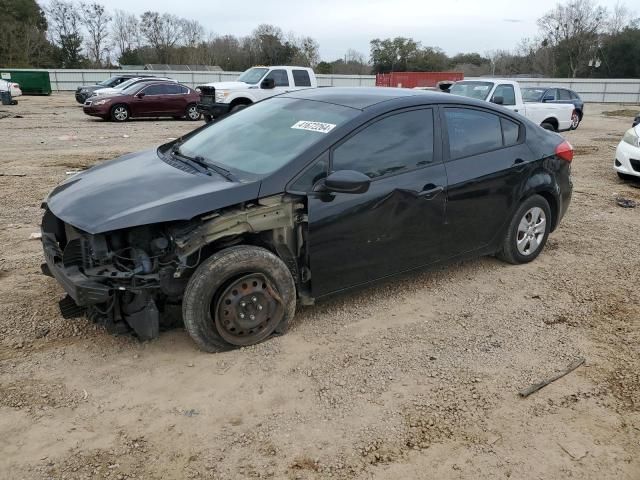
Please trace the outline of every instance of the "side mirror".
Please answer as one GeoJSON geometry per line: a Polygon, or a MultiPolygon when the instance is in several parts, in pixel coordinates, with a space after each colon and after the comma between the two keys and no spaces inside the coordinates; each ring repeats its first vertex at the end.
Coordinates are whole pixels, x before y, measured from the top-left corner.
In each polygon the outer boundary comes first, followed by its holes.
{"type": "Polygon", "coordinates": [[[342,170],[331,173],[327,176],[323,184],[325,191],[356,194],[368,191],[371,181],[370,177],[360,172],[349,170],[342,170]]]}
{"type": "Polygon", "coordinates": [[[495,104],[502,105],[504,104],[504,98],[501,96],[494,96],[491,101],[491,102],[495,104]]]}
{"type": "Polygon", "coordinates": [[[145,93],[143,92],[139,92],[136,96],[137,98],[142,99],[145,95],[145,93]]]}
{"type": "Polygon", "coordinates": [[[271,89],[275,88],[275,80],[272,78],[266,78],[261,82],[260,87],[262,89],[271,89]]]}

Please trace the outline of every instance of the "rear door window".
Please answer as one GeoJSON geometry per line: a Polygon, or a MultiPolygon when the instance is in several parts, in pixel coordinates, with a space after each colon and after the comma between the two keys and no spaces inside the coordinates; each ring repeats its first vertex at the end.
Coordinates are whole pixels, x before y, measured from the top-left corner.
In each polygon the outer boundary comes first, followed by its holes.
{"type": "Polygon", "coordinates": [[[449,140],[449,155],[451,160],[461,158],[494,150],[503,147],[502,129],[499,116],[483,111],[464,108],[445,108],[445,115],[449,140]]]}
{"type": "Polygon", "coordinates": [[[269,79],[273,79],[276,87],[289,87],[289,81],[287,71],[282,69],[277,69],[272,71],[264,78],[269,79]]]}
{"type": "Polygon", "coordinates": [[[297,70],[293,69],[293,75],[294,83],[296,87],[311,87],[311,82],[310,77],[308,71],[304,70],[297,70]]]}
{"type": "Polygon", "coordinates": [[[434,129],[433,114],[431,109],[423,109],[399,113],[386,117],[371,124],[360,131],[335,148],[332,159],[332,170],[353,170],[361,172],[374,179],[395,173],[414,169],[434,162],[434,129]]]}
{"type": "Polygon", "coordinates": [[[558,98],[556,89],[550,89],[545,93],[544,98],[545,100],[552,101],[557,100],[558,98]]]}
{"type": "Polygon", "coordinates": [[[569,91],[568,90],[560,89],[558,90],[559,94],[559,100],[563,100],[570,101],[571,99],[571,95],[569,91]]]}
{"type": "Polygon", "coordinates": [[[147,87],[143,90],[145,94],[145,95],[149,96],[156,95],[162,95],[166,93],[165,85],[161,84],[156,84],[158,85],[151,85],[147,87]]]}
{"type": "Polygon", "coordinates": [[[519,139],[520,133],[520,125],[513,121],[507,119],[501,116],[500,121],[502,129],[503,141],[503,146],[511,146],[517,144],[519,139]]]}
{"type": "Polygon", "coordinates": [[[164,86],[165,92],[165,94],[172,94],[174,95],[183,93],[182,88],[180,85],[174,84],[168,84],[164,86]]]}

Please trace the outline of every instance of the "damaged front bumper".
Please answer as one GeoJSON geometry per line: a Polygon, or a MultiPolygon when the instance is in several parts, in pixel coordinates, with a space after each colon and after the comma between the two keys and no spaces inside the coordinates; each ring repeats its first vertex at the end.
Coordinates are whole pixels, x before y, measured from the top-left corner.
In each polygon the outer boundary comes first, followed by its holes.
{"type": "Polygon", "coordinates": [[[56,279],[68,295],[58,303],[63,317],[72,318],[86,315],[91,319],[103,325],[112,333],[126,333],[132,329],[141,340],[149,340],[159,336],[160,314],[156,301],[156,293],[160,291],[159,275],[138,275],[119,271],[111,265],[91,266],[87,258],[103,247],[103,240],[98,236],[76,233],[73,228],[63,223],[47,209],[42,224],[42,242],[45,262],[41,267],[43,273],[56,279]]]}

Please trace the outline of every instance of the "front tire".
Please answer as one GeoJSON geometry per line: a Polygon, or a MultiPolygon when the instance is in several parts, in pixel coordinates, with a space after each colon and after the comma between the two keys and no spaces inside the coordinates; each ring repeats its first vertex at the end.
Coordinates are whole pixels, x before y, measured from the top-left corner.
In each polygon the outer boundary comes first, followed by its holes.
{"type": "Polygon", "coordinates": [[[111,112],[111,120],[118,122],[124,122],[128,120],[130,116],[129,110],[127,106],[123,104],[117,104],[112,107],[111,112]]]}
{"type": "Polygon", "coordinates": [[[521,264],[531,262],[541,253],[547,241],[551,226],[552,218],[548,202],[541,195],[533,195],[525,200],[518,209],[510,223],[501,247],[496,256],[506,262],[513,264],[521,264]]]}
{"type": "Polygon", "coordinates": [[[185,118],[188,120],[192,121],[196,121],[200,120],[201,116],[200,112],[197,111],[197,107],[195,103],[188,105],[185,112],[185,118]]]}
{"type": "Polygon", "coordinates": [[[281,259],[266,249],[252,246],[235,246],[217,252],[202,263],[190,279],[185,290],[182,308],[185,328],[199,348],[207,352],[218,352],[262,342],[274,333],[282,334],[286,331],[289,321],[295,316],[296,298],[296,288],[290,271],[281,259]]]}

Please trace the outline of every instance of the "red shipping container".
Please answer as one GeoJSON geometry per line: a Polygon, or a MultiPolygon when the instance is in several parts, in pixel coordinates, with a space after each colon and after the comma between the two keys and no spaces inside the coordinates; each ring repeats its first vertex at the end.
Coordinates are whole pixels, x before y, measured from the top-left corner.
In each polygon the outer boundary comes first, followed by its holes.
{"type": "Polygon", "coordinates": [[[393,72],[386,74],[376,74],[376,86],[387,87],[399,87],[403,88],[426,87],[435,87],[441,81],[459,81],[464,79],[464,72],[393,72]]]}

